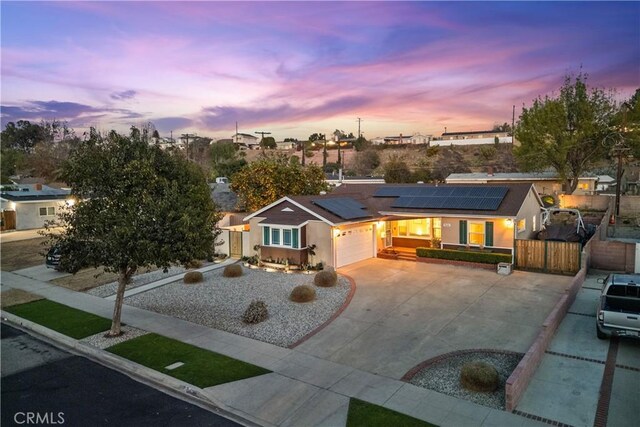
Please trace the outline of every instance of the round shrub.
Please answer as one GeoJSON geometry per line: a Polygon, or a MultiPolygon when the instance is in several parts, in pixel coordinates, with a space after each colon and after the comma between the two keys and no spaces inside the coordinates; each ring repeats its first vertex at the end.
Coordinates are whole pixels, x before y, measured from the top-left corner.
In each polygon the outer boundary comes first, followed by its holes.
{"type": "Polygon", "coordinates": [[[244,313],[242,319],[245,323],[252,324],[256,324],[262,322],[268,318],[268,312],[267,305],[263,301],[257,300],[259,301],[252,301],[244,313]]]}
{"type": "Polygon", "coordinates": [[[499,385],[499,376],[497,370],[491,365],[485,362],[480,361],[468,362],[462,367],[460,377],[460,382],[463,388],[471,391],[484,392],[491,392],[496,390],[499,385]]]}
{"type": "Polygon", "coordinates": [[[321,287],[331,287],[337,285],[337,272],[329,270],[324,270],[317,273],[314,278],[314,285],[321,287]]]}
{"type": "Polygon", "coordinates": [[[203,273],[198,271],[189,271],[185,273],[183,280],[185,284],[191,284],[198,283],[203,281],[203,273]]]}
{"type": "Polygon", "coordinates": [[[197,269],[202,267],[202,262],[199,260],[191,260],[185,264],[185,267],[188,269],[197,269]]]}
{"type": "Polygon", "coordinates": [[[239,277],[243,275],[243,273],[242,268],[240,264],[233,264],[226,266],[223,271],[223,276],[226,277],[239,277]]]}
{"type": "Polygon", "coordinates": [[[309,302],[314,300],[316,296],[316,291],[312,286],[306,285],[299,285],[294,288],[291,293],[289,299],[294,302],[302,303],[309,302]]]}

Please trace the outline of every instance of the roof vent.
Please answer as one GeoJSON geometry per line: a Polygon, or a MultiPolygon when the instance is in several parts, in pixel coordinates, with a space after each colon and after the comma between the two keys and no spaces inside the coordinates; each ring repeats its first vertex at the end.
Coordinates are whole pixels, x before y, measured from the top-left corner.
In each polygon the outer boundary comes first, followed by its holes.
{"type": "Polygon", "coordinates": [[[424,181],[418,181],[417,184],[424,184],[424,181]]]}
{"type": "Polygon", "coordinates": [[[326,195],[326,191],[320,191],[320,193],[318,194],[322,195],[326,195]]]}

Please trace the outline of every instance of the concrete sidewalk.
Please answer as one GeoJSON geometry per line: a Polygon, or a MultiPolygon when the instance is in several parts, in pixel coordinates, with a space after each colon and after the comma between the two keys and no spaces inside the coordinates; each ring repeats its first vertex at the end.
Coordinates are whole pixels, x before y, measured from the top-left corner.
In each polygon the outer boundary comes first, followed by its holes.
{"type": "MultiPolygon", "coordinates": [[[[265,425],[316,425],[337,426],[346,424],[349,398],[354,397],[442,426],[523,426],[542,425],[532,420],[502,411],[492,409],[421,388],[390,378],[375,374],[310,355],[195,324],[160,314],[124,305],[121,320],[131,326],[156,333],[272,370],[270,374],[207,388],[201,391],[211,402],[249,420],[265,425]]],[[[109,318],[113,310],[113,302],[97,297],[73,291],[9,272],[2,272],[1,282],[3,290],[11,288],[24,290],[72,307],[109,318]]],[[[107,352],[97,352],[107,357],[107,352]]],[[[165,377],[169,384],[171,377],[165,377]]]]}

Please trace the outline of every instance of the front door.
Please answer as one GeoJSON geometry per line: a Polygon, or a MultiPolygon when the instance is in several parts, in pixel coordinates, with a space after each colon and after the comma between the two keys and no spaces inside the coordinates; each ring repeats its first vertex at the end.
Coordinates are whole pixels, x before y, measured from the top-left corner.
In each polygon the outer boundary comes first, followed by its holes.
{"type": "Polygon", "coordinates": [[[235,258],[241,258],[243,254],[242,253],[242,231],[230,231],[229,233],[230,257],[235,258]]]}

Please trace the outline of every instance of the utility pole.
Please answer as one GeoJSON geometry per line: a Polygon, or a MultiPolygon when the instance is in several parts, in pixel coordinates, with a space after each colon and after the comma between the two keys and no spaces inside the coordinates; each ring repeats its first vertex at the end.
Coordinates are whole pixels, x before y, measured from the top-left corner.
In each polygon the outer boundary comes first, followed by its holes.
{"type": "Polygon", "coordinates": [[[627,130],[627,112],[629,105],[625,102],[622,107],[623,111],[623,116],[622,131],[620,135],[620,140],[612,147],[611,154],[617,158],[618,162],[617,166],[616,181],[615,215],[618,217],[620,213],[621,180],[624,172],[622,167],[623,159],[624,158],[628,157],[631,150],[624,142],[624,134],[627,130]]]}
{"type": "Polygon", "coordinates": [[[270,135],[271,133],[272,132],[256,131],[253,133],[260,134],[261,134],[261,141],[261,145],[264,139],[264,135],[270,135]]]}
{"type": "Polygon", "coordinates": [[[360,139],[361,135],[361,123],[362,119],[358,117],[357,119],[358,123],[358,139],[360,139]]]}
{"type": "Polygon", "coordinates": [[[192,138],[197,136],[197,134],[192,134],[186,133],[181,135],[181,140],[182,138],[185,142],[185,147],[187,160],[190,160],[189,153],[189,138],[192,138]]]}
{"type": "Polygon", "coordinates": [[[515,105],[513,105],[512,114],[512,131],[511,129],[512,137],[511,139],[512,147],[514,142],[515,124],[515,105]]]}

